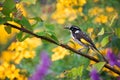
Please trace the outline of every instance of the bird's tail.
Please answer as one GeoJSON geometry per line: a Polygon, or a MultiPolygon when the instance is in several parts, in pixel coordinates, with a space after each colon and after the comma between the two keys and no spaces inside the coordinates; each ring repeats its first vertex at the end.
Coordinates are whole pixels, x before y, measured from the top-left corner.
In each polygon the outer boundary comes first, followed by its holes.
{"type": "Polygon", "coordinates": [[[103,57],[104,61],[109,62],[107,60],[101,52],[94,46],[92,46],[92,49],[96,51],[103,57]]]}

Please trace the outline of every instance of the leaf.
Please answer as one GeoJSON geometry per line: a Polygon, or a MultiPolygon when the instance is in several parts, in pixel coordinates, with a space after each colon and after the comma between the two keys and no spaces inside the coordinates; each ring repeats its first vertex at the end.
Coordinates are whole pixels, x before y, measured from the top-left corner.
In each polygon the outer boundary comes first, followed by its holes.
{"type": "Polygon", "coordinates": [[[8,16],[13,10],[15,8],[15,4],[14,0],[5,0],[3,4],[4,4],[3,7],[2,13],[8,16]]]}
{"type": "Polygon", "coordinates": [[[8,21],[10,21],[13,20],[9,17],[2,17],[4,18],[0,17],[0,24],[3,24],[7,22],[8,21]]]}
{"type": "Polygon", "coordinates": [[[78,69],[78,73],[80,77],[82,77],[83,71],[84,66],[82,64],[78,69]]]}
{"type": "Polygon", "coordinates": [[[108,45],[109,40],[109,36],[107,36],[103,38],[101,42],[102,47],[104,47],[107,43],[108,45]]]}
{"type": "Polygon", "coordinates": [[[100,62],[93,65],[93,66],[98,72],[103,68],[106,63],[107,62],[100,62]]]}
{"type": "Polygon", "coordinates": [[[102,28],[100,32],[99,31],[98,35],[103,35],[104,33],[104,28],[102,28]]]}
{"type": "Polygon", "coordinates": [[[40,17],[34,17],[29,19],[33,19],[40,22],[44,22],[43,21],[40,17]]]}
{"type": "Polygon", "coordinates": [[[35,4],[36,2],[36,0],[21,0],[21,2],[23,2],[31,4],[35,4]]]}
{"type": "Polygon", "coordinates": [[[44,32],[37,32],[36,34],[40,36],[46,36],[46,33],[44,32]]]}
{"type": "Polygon", "coordinates": [[[55,37],[55,33],[51,31],[46,31],[42,32],[37,32],[36,34],[40,36],[45,36],[54,40],[57,42],[59,42],[56,36],[55,37]]]}
{"type": "Polygon", "coordinates": [[[21,30],[17,35],[18,36],[16,36],[19,41],[22,41],[22,37],[23,33],[21,30]]]}
{"type": "Polygon", "coordinates": [[[4,28],[7,33],[10,34],[12,30],[10,26],[5,26],[4,28]]]}
{"type": "Polygon", "coordinates": [[[2,24],[6,22],[8,21],[4,18],[1,18],[0,16],[0,24],[2,24]]]}
{"type": "Polygon", "coordinates": [[[23,41],[31,35],[28,34],[24,34],[24,36],[22,31],[17,34],[17,38],[21,43],[23,41]]]}
{"type": "Polygon", "coordinates": [[[91,68],[95,68],[98,72],[103,68],[106,63],[107,62],[99,62],[95,64],[94,63],[93,67],[88,67],[87,70],[89,70],[89,71],[93,69],[91,68]]]}
{"type": "Polygon", "coordinates": [[[59,42],[54,32],[50,31],[47,31],[47,33],[51,38],[57,42],[59,42]]]}
{"type": "Polygon", "coordinates": [[[81,66],[77,68],[72,68],[70,71],[69,69],[66,75],[68,78],[75,78],[79,76],[82,77],[83,70],[84,66],[82,64],[81,66]]]}
{"type": "Polygon", "coordinates": [[[32,27],[28,20],[27,20],[23,15],[21,20],[16,20],[17,23],[20,24],[29,30],[32,31],[32,27]]]}
{"type": "Polygon", "coordinates": [[[115,33],[120,39],[120,28],[115,28],[115,33]]]}
{"type": "Polygon", "coordinates": [[[54,30],[54,25],[52,24],[47,24],[49,23],[45,24],[46,29],[52,31],[54,30]]]}
{"type": "Polygon", "coordinates": [[[57,42],[59,42],[59,41],[56,36],[52,34],[51,37],[51,38],[57,42]]]}

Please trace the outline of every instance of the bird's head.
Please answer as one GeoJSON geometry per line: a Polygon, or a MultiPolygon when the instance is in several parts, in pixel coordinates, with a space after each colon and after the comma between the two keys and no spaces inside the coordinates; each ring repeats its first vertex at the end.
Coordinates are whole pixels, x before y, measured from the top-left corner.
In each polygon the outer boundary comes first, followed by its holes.
{"type": "Polygon", "coordinates": [[[70,31],[74,32],[78,30],[80,31],[82,30],[78,27],[74,25],[68,25],[70,26],[66,26],[65,29],[69,29],[70,31]]]}

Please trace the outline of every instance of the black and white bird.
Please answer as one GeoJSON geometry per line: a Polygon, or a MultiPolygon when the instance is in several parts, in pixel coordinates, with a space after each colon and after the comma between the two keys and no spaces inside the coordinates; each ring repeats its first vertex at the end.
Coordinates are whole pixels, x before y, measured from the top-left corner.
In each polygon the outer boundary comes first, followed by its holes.
{"type": "Polygon", "coordinates": [[[83,46],[84,46],[84,47],[89,49],[90,48],[93,50],[95,50],[102,55],[105,60],[105,58],[104,57],[99,50],[98,50],[93,42],[89,36],[78,27],[74,25],[70,25],[70,26],[65,27],[65,29],[69,29],[71,33],[71,35],[74,41],[83,46]]]}

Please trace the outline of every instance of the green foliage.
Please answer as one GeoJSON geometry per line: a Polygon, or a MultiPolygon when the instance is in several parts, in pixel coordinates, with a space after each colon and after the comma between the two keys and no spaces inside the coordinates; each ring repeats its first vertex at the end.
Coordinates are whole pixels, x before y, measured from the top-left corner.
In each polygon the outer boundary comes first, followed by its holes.
{"type": "Polygon", "coordinates": [[[100,32],[99,31],[98,35],[103,35],[104,33],[104,28],[102,28],[100,32]]]}
{"type": "Polygon", "coordinates": [[[37,32],[36,34],[40,36],[45,36],[54,40],[57,42],[59,42],[56,36],[55,37],[55,33],[51,31],[45,31],[41,32],[37,32]]]}
{"type": "Polygon", "coordinates": [[[21,0],[21,2],[25,2],[25,3],[29,2],[31,4],[35,4],[36,2],[36,0],[21,0]]]}
{"type": "Polygon", "coordinates": [[[16,39],[17,37],[18,41],[22,42],[23,41],[30,36],[28,35],[30,34],[23,34],[25,33],[21,31],[18,33],[17,34],[16,39]]]}
{"type": "Polygon", "coordinates": [[[105,36],[102,40],[101,43],[102,47],[106,47],[104,46],[107,45],[109,42],[109,36],[105,36]]]}
{"type": "Polygon", "coordinates": [[[31,25],[26,17],[22,16],[22,19],[20,20],[16,20],[14,21],[21,25],[27,29],[31,31],[33,30],[31,25]]]}
{"type": "MultiPolygon", "coordinates": [[[[120,51],[120,20],[119,16],[120,12],[119,8],[120,2],[119,0],[113,1],[115,0],[102,0],[98,2],[92,2],[95,0],[87,0],[86,6],[85,4],[83,8],[83,13],[81,14],[76,15],[76,19],[73,21],[68,21],[66,18],[66,23],[64,24],[71,23],[75,25],[79,25],[80,28],[84,31],[89,34],[94,34],[95,36],[95,38],[91,37],[94,41],[92,42],[98,43],[102,46],[98,46],[103,50],[107,48],[118,49],[116,50],[120,51]],[[94,21],[95,16],[89,16],[92,14],[89,14],[89,10],[95,7],[99,7],[104,9],[102,10],[106,10],[106,7],[110,7],[109,6],[114,8],[117,13],[117,18],[110,20],[109,19],[107,23],[103,23],[95,24],[94,21]],[[87,29],[91,28],[91,26],[94,30],[92,33],[87,32],[87,29]],[[84,17],[88,17],[87,18],[85,21],[84,17]]],[[[59,42],[67,44],[70,40],[70,34],[68,31],[64,30],[63,25],[58,24],[53,21],[50,16],[49,10],[51,10],[51,6],[50,8],[43,7],[45,6],[39,3],[39,0],[20,0],[20,3],[24,3],[26,8],[25,8],[28,13],[26,13],[30,16],[23,16],[22,13],[16,13],[21,15],[19,20],[13,13],[17,12],[20,10],[16,8],[16,4],[14,0],[2,0],[3,4],[2,8],[3,8],[0,13],[0,24],[3,24],[8,22],[9,21],[13,21],[20,25],[21,25],[21,27],[26,29],[40,36],[44,36],[53,40],[59,43],[59,42]],[[48,19],[43,21],[43,20],[41,17],[45,16],[42,14],[45,14],[48,19]],[[35,21],[36,22],[30,23],[29,20],[31,20],[31,19],[35,21]],[[11,16],[12,13],[12,18],[11,16]]],[[[51,72],[49,73],[45,79],[48,80],[52,79],[55,80],[59,80],[55,77],[61,73],[61,72],[66,71],[64,80],[68,80],[66,78],[70,79],[87,80],[89,77],[89,72],[94,66],[101,74],[101,76],[104,76],[104,79],[109,79],[112,77],[108,77],[111,75],[107,75],[107,72],[102,72],[102,69],[105,64],[105,62],[100,62],[93,65],[92,64],[92,68],[90,66],[90,60],[81,56],[77,57],[79,56],[75,54],[73,54],[66,56],[64,59],[53,62],[53,63],[50,69],[51,72]],[[88,68],[87,70],[85,69],[88,68]]],[[[52,49],[56,46],[49,43],[49,45],[47,42],[43,41],[42,43],[43,45],[38,48],[40,50],[36,50],[36,57],[33,59],[23,59],[22,61],[17,67],[26,69],[28,72],[28,73],[27,77],[31,75],[33,72],[39,60],[39,52],[43,50],[44,50],[48,51],[50,56],[53,54],[52,49]]],[[[32,36],[21,31],[16,34],[15,35],[17,40],[21,42],[25,40],[27,38],[32,36]]],[[[12,32],[12,28],[9,26],[5,26],[4,28],[7,33],[9,34],[12,32]]],[[[76,10],[81,6],[76,5],[71,8],[74,8],[76,10]]],[[[103,14],[107,15],[109,13],[103,13],[103,14]]],[[[3,47],[5,45],[0,45],[0,47],[3,47]]],[[[13,41],[11,37],[11,39],[11,44],[13,41]]],[[[102,13],[98,13],[100,14],[96,16],[98,16],[102,13]]],[[[110,16],[108,15],[108,17],[112,17],[110,16]]],[[[7,43],[7,47],[9,47],[8,45],[7,43]]]]}
{"type": "Polygon", "coordinates": [[[103,68],[106,63],[104,62],[99,62],[95,64],[91,67],[90,66],[87,68],[89,71],[93,69],[91,68],[95,68],[98,72],[100,72],[102,68],[103,68]]]}
{"type": "Polygon", "coordinates": [[[77,68],[73,68],[66,73],[66,77],[72,79],[76,79],[77,77],[81,77],[82,75],[84,66],[82,65],[77,68]]]}
{"type": "Polygon", "coordinates": [[[46,29],[49,31],[53,31],[54,29],[54,24],[50,24],[49,23],[45,24],[46,29]]]}
{"type": "Polygon", "coordinates": [[[120,37],[120,28],[115,28],[115,33],[118,37],[119,39],[120,37]]]}
{"type": "Polygon", "coordinates": [[[5,26],[4,28],[9,35],[11,32],[11,27],[9,26],[5,26]]]}
{"type": "Polygon", "coordinates": [[[14,0],[5,0],[3,4],[4,4],[3,7],[2,13],[6,15],[7,16],[9,16],[11,12],[12,12],[15,7],[15,3],[14,0]]]}

